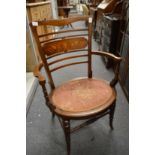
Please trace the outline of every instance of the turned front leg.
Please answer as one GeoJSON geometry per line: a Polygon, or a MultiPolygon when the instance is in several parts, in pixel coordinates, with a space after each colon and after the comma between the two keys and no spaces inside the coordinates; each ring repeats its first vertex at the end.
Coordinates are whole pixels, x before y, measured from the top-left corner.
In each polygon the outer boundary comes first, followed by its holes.
{"type": "Polygon", "coordinates": [[[71,135],[70,130],[70,120],[67,120],[63,119],[63,125],[65,136],[67,147],[67,149],[68,155],[70,155],[70,133],[71,135]]]}

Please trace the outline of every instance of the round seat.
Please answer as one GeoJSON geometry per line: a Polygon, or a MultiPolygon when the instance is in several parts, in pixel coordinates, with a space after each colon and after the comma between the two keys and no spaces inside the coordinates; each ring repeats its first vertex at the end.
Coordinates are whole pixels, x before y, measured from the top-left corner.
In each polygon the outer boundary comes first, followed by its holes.
{"type": "Polygon", "coordinates": [[[54,106],[56,107],[55,111],[61,115],[79,117],[85,116],[97,113],[105,109],[111,105],[115,99],[116,98],[115,91],[110,86],[107,82],[107,81],[95,79],[91,79],[87,78],[88,79],[78,79],[70,81],[67,82],[56,88],[52,94],[50,95],[50,99],[54,106]]]}

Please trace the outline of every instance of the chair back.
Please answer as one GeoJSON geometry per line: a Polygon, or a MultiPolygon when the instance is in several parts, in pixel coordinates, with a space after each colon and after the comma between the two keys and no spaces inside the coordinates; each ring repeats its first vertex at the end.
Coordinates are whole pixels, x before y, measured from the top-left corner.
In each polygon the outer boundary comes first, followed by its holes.
{"type": "Polygon", "coordinates": [[[91,47],[92,27],[92,18],[88,16],[79,16],[77,17],[66,18],[60,19],[56,19],[45,21],[39,21],[30,23],[31,28],[36,41],[40,56],[48,77],[51,88],[55,88],[55,85],[52,76],[52,72],[65,67],[78,64],[87,63],[88,65],[88,77],[91,78],[92,76],[92,72],[91,65],[92,67],[91,56],[91,47]],[[86,57],[88,61],[81,61],[64,64],[58,67],[52,67],[52,69],[51,70],[51,65],[67,60],[78,58],[83,58],[81,57],[86,57]],[[88,22],[88,27],[80,28],[62,29],[61,28],[65,26],[71,25],[71,24],[76,22],[80,22],[81,21],[88,22]],[[44,34],[38,34],[37,29],[40,26],[47,27],[52,26],[52,30],[54,26],[55,28],[60,27],[58,30],[56,29],[52,32],[44,34]],[[56,60],[51,59],[60,55],[65,55],[65,57],[56,59],[56,60]],[[72,56],[67,55],[67,53],[72,53],[75,52],[80,52],[76,55],[72,56]],[[83,51],[87,51],[85,55],[83,51]]]}

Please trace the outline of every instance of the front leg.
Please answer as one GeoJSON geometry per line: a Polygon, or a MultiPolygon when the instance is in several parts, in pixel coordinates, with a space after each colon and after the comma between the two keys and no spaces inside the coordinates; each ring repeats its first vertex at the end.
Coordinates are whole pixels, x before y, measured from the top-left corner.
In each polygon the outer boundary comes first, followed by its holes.
{"type": "Polygon", "coordinates": [[[110,108],[109,119],[110,128],[113,130],[113,120],[115,108],[116,102],[115,100],[113,104],[112,104],[110,108]]]}
{"type": "Polygon", "coordinates": [[[67,149],[68,155],[70,155],[70,133],[71,135],[70,130],[70,120],[64,119],[62,119],[63,123],[63,127],[65,135],[66,142],[67,146],[67,149]]]}

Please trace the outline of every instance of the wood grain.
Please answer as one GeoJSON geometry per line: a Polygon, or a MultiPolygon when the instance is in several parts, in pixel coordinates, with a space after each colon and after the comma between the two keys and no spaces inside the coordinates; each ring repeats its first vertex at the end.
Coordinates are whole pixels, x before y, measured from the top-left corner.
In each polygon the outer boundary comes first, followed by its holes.
{"type": "Polygon", "coordinates": [[[60,40],[48,43],[43,45],[43,50],[45,54],[49,56],[50,55],[54,53],[65,52],[72,50],[76,50],[79,49],[84,48],[86,47],[88,43],[86,38],[82,37],[78,37],[80,38],[76,38],[66,39],[60,40]]]}
{"type": "Polygon", "coordinates": [[[90,16],[81,16],[83,17],[79,16],[75,16],[77,17],[66,18],[60,19],[62,20],[56,19],[45,21],[38,21],[38,25],[45,25],[60,26],[69,25],[69,24],[80,21],[87,21],[89,17],[90,16]]]}

